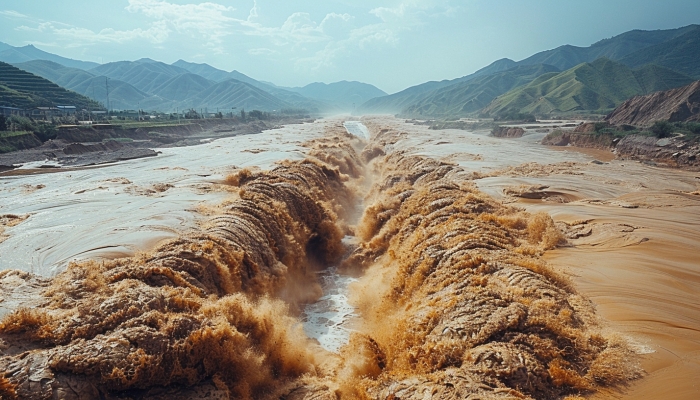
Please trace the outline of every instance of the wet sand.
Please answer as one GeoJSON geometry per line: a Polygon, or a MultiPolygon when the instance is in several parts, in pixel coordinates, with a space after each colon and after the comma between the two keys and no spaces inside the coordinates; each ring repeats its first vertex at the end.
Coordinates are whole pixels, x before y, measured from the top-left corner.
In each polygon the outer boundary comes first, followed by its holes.
{"type": "Polygon", "coordinates": [[[444,157],[460,165],[479,171],[487,177],[477,180],[480,190],[530,211],[547,211],[557,221],[572,223],[587,221],[581,228],[585,236],[569,240],[570,245],[547,252],[545,258],[550,264],[570,275],[579,291],[594,301],[600,315],[608,321],[610,329],[623,333],[636,342],[646,376],[634,382],[626,390],[600,393],[592,398],[653,399],[659,398],[688,399],[700,398],[700,306],[700,196],[694,194],[700,187],[700,174],[648,166],[635,162],[604,159],[605,152],[564,148],[553,149],[535,144],[539,137],[526,136],[521,139],[498,139],[486,137],[487,132],[433,131],[396,120],[367,118],[367,120],[396,126],[408,133],[396,146],[412,153],[444,157]],[[503,188],[519,185],[545,185],[549,191],[568,194],[567,203],[549,199],[537,200],[508,197],[503,194],[503,188]],[[540,164],[574,163],[553,168],[507,169],[534,161],[540,164]],[[602,165],[590,164],[593,158],[610,163],[602,165]]]}

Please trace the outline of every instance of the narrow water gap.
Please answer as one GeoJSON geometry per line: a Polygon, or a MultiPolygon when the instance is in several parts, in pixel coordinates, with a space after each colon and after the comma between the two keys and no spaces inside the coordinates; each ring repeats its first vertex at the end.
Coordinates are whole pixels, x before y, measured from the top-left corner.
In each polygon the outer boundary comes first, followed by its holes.
{"type": "MultiPolygon", "coordinates": [[[[338,272],[338,266],[331,266],[320,274],[319,279],[324,294],[314,303],[308,304],[304,309],[301,316],[305,333],[309,337],[317,340],[324,349],[337,354],[341,347],[348,343],[352,331],[350,321],[357,316],[355,308],[349,303],[349,285],[358,279],[338,272]]],[[[344,126],[349,133],[368,141],[370,137],[369,129],[359,121],[345,121],[344,126]]],[[[356,246],[358,242],[355,236],[344,236],[343,243],[347,249],[356,246]]],[[[361,203],[358,207],[363,207],[361,203]]]]}

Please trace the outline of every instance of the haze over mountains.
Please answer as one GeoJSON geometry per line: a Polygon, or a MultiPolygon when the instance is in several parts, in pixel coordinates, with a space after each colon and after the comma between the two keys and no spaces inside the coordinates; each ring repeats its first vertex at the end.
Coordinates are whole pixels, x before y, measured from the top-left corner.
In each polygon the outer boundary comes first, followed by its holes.
{"type": "Polygon", "coordinates": [[[33,46],[15,47],[0,43],[0,60],[14,64],[21,69],[47,79],[56,84],[107,105],[107,92],[111,109],[137,109],[168,111],[191,108],[227,112],[240,109],[270,111],[302,109],[315,114],[344,112],[400,114],[407,117],[430,118],[448,118],[474,116],[498,117],[505,114],[520,113],[544,114],[582,112],[605,113],[632,96],[683,86],[700,77],[700,25],[692,25],[676,29],[652,31],[633,30],[583,48],[567,45],[538,53],[518,62],[508,59],[498,60],[476,72],[456,79],[426,82],[389,95],[374,86],[359,82],[313,83],[304,87],[288,88],[257,80],[237,71],[227,72],[208,65],[179,60],[171,65],[149,59],[98,64],[69,59],[41,51],[33,46]]]}

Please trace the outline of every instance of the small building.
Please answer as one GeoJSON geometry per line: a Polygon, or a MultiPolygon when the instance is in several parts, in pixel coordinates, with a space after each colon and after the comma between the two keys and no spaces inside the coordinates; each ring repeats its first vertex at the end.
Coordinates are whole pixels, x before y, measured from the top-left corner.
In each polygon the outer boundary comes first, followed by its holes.
{"type": "Polygon", "coordinates": [[[31,113],[32,117],[37,117],[48,118],[59,115],[59,110],[55,107],[38,107],[32,111],[31,113]]]}
{"type": "Polygon", "coordinates": [[[73,115],[77,112],[77,108],[74,106],[67,106],[57,105],[55,108],[63,115],[73,115]]]}
{"type": "Polygon", "coordinates": [[[0,106],[0,115],[5,116],[10,116],[14,115],[23,116],[27,116],[31,113],[29,111],[24,109],[13,107],[4,106],[0,106]]]}

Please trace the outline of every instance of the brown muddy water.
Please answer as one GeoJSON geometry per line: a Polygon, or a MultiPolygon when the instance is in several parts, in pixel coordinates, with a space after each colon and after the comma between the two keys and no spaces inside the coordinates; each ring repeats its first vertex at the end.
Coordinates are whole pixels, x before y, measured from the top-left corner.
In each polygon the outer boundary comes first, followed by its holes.
{"type": "Polygon", "coordinates": [[[694,174],[610,159],[609,154],[549,149],[535,143],[544,135],[531,131],[520,139],[491,139],[486,132],[434,131],[387,117],[367,117],[358,122],[337,118],[179,149],[164,149],[162,156],[96,168],[27,176],[0,177],[0,310],[0,398],[272,398],[301,399],[369,398],[375,399],[474,398],[697,398],[700,357],[699,269],[700,241],[700,179],[694,174]]]}
{"type": "Polygon", "coordinates": [[[390,125],[407,132],[395,146],[412,154],[426,154],[456,163],[484,177],[475,181],[481,190],[497,199],[532,212],[546,211],[569,232],[568,245],[546,252],[544,259],[558,270],[570,276],[576,288],[594,302],[598,314],[606,320],[608,329],[621,333],[634,341],[645,375],[625,388],[599,393],[592,398],[696,399],[700,396],[700,296],[700,174],[645,165],[636,162],[612,160],[608,151],[570,148],[546,148],[536,144],[543,134],[529,134],[519,139],[499,139],[487,137],[488,132],[434,131],[393,120],[373,119],[371,123],[390,125]],[[546,186],[544,199],[533,199],[507,196],[508,188],[546,186]],[[590,163],[594,160],[604,161],[602,165],[590,163]]]}

